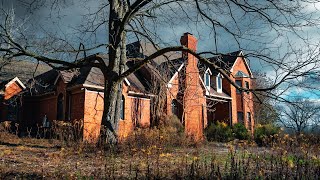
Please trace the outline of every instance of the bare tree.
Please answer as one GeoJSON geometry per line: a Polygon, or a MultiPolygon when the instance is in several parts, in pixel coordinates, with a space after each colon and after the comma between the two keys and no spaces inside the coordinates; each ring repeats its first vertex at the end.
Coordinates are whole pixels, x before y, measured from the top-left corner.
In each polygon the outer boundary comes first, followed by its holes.
{"type": "Polygon", "coordinates": [[[284,127],[292,130],[298,135],[317,126],[318,126],[320,122],[320,118],[319,113],[320,107],[317,103],[310,100],[303,99],[299,98],[296,98],[292,103],[288,103],[283,107],[282,116],[280,119],[281,125],[282,123],[284,127]]]}
{"type": "MultiPolygon", "coordinates": [[[[271,92],[275,93],[275,88],[274,90],[267,92],[257,92],[255,97],[254,98],[254,114],[255,118],[254,118],[257,124],[270,124],[275,123],[279,120],[280,114],[280,113],[276,107],[276,101],[275,101],[270,97],[267,95],[271,92]]],[[[258,72],[252,72],[254,73],[254,77],[253,86],[256,88],[266,88],[272,86],[272,81],[271,79],[267,77],[266,73],[258,72]]]]}
{"type": "MultiPolygon", "coordinates": [[[[312,70],[317,68],[318,44],[310,41],[303,32],[306,27],[318,27],[318,18],[310,8],[318,2],[308,0],[296,2],[290,1],[265,1],[267,2],[228,0],[223,1],[193,0],[104,0],[95,11],[85,14],[82,26],[78,29],[80,33],[79,37],[97,38],[98,30],[105,28],[107,32],[104,43],[92,40],[88,46],[84,46],[86,39],[79,39],[80,48],[75,48],[67,37],[47,33],[47,38],[41,38],[37,46],[34,39],[30,39],[24,33],[25,21],[14,23],[14,11],[1,10],[0,39],[0,50],[2,57],[9,59],[24,57],[28,57],[45,63],[56,69],[65,69],[86,66],[99,67],[105,76],[104,111],[102,121],[107,130],[108,141],[112,143],[116,142],[116,136],[117,126],[120,115],[121,86],[123,79],[143,66],[153,59],[172,51],[182,51],[192,54],[208,67],[219,71],[234,86],[240,90],[253,92],[266,91],[272,90],[284,82],[304,75],[312,70]],[[183,46],[167,46],[163,48],[155,46],[157,50],[147,57],[134,58],[139,62],[127,69],[125,65],[128,59],[126,53],[127,38],[133,35],[139,38],[143,38],[154,44],[160,42],[157,30],[160,26],[166,25],[174,29],[182,22],[205,27],[212,33],[213,49],[200,53],[195,52],[183,46]],[[205,56],[222,54],[219,47],[229,40],[239,48],[247,51],[247,58],[252,57],[268,65],[275,71],[274,83],[269,87],[261,89],[248,89],[238,86],[228,75],[228,70],[222,68],[221,64],[208,60],[205,56]],[[89,50],[105,47],[109,57],[109,65],[105,64],[102,58],[93,58],[85,55],[89,50]],[[73,62],[66,60],[62,56],[56,55],[63,53],[72,53],[76,54],[83,53],[84,58],[73,62]],[[297,39],[304,44],[304,49],[295,47],[291,42],[289,37],[297,39]],[[305,60],[293,60],[298,53],[309,53],[305,60]],[[287,41],[287,50],[280,49],[279,40],[287,41]],[[252,43],[256,43],[253,48],[252,43]]],[[[52,9],[61,10],[60,1],[55,1],[26,0],[22,2],[31,13],[46,3],[52,9]]],[[[44,33],[48,31],[43,27],[44,33]]],[[[87,0],[84,3],[91,3],[87,0]]]]}

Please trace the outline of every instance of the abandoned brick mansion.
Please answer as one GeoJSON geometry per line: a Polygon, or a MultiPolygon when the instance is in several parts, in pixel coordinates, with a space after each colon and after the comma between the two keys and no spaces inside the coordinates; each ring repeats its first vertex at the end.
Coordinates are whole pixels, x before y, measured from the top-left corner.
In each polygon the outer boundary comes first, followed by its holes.
{"type": "MultiPolygon", "coordinates": [[[[248,92],[242,92],[238,90],[224,77],[217,71],[201,65],[193,55],[187,53],[175,52],[162,57],[155,58],[148,64],[126,78],[123,82],[121,106],[120,112],[121,119],[118,126],[118,137],[125,138],[137,127],[149,127],[152,116],[153,97],[158,95],[152,91],[157,83],[154,83],[155,77],[165,83],[165,96],[161,96],[165,104],[162,110],[167,116],[176,115],[184,125],[186,134],[197,139],[202,139],[205,128],[211,123],[222,120],[230,125],[243,122],[249,131],[253,131],[254,123],[252,94],[248,92]]],[[[56,120],[71,121],[83,119],[83,139],[89,141],[95,140],[99,136],[103,107],[104,77],[100,69],[93,67],[84,67],[75,69],[60,71],[53,69],[41,74],[24,84],[17,77],[0,83],[0,121],[16,121],[22,126],[35,126],[42,123],[45,116],[49,121],[56,120]],[[18,107],[10,107],[9,100],[19,95],[20,99],[18,107]]],[[[253,76],[248,63],[244,57],[242,50],[222,55],[208,58],[227,70],[229,76],[237,85],[247,88],[251,88],[253,76]]],[[[127,45],[128,57],[146,57],[156,51],[155,47],[148,43],[140,41],[127,45]]],[[[196,52],[198,40],[191,33],[185,33],[180,40],[181,44],[196,52]]],[[[102,57],[108,64],[108,55],[94,54],[89,57],[93,58],[97,56],[102,57]]],[[[127,67],[131,66],[136,62],[128,60],[127,67]]]]}

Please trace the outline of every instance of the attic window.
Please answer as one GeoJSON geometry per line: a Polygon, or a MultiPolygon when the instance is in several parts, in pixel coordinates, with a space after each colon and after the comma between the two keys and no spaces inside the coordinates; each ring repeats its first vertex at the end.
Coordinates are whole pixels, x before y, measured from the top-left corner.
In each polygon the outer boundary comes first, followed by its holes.
{"type": "Polygon", "coordinates": [[[220,92],[221,94],[222,90],[222,78],[220,74],[217,76],[217,92],[220,92]]]}
{"type": "Polygon", "coordinates": [[[204,77],[205,85],[206,87],[210,87],[210,80],[211,82],[210,77],[212,74],[210,70],[211,69],[207,69],[205,72],[204,77]]]}
{"type": "Polygon", "coordinates": [[[206,72],[205,75],[205,85],[209,87],[210,85],[210,76],[208,72],[206,72]]]}
{"type": "Polygon", "coordinates": [[[245,73],[242,71],[238,71],[235,75],[235,77],[239,77],[248,78],[249,76],[245,73]]]}

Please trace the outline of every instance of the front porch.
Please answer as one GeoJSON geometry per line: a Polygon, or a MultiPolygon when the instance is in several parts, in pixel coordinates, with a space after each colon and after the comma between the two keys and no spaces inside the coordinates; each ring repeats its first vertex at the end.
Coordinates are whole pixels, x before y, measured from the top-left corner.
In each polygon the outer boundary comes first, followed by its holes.
{"type": "Polygon", "coordinates": [[[220,96],[216,95],[206,96],[207,106],[207,118],[208,126],[218,121],[223,122],[224,122],[229,125],[232,126],[232,107],[231,100],[233,99],[225,94],[223,95],[225,96],[218,95],[220,96]]]}

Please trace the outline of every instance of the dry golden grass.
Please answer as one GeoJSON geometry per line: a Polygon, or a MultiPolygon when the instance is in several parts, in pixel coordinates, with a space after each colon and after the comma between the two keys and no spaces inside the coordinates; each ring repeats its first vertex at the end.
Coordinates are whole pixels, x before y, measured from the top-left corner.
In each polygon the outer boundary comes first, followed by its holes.
{"type": "Polygon", "coordinates": [[[64,178],[74,178],[83,176],[90,177],[105,177],[109,176],[118,177],[129,177],[133,178],[149,168],[156,169],[159,174],[168,173],[173,173],[179,169],[178,164],[189,164],[196,159],[202,161],[209,161],[214,157],[223,161],[228,152],[225,146],[218,147],[211,144],[196,148],[190,147],[173,148],[167,149],[155,146],[140,148],[125,149],[120,147],[119,149],[106,152],[98,149],[85,148],[81,147],[62,147],[59,142],[45,139],[19,138],[14,135],[6,133],[0,133],[0,179],[6,178],[21,177],[34,179],[44,177],[57,179],[64,178]]]}
{"type": "MultiPolygon", "coordinates": [[[[247,179],[265,179],[263,178],[276,179],[281,177],[294,178],[300,178],[301,172],[307,172],[308,179],[315,179],[320,177],[320,161],[319,154],[308,154],[308,156],[302,156],[290,153],[292,152],[282,153],[283,149],[278,150],[280,147],[266,148],[261,148],[245,141],[241,142],[219,143],[210,142],[195,146],[183,145],[174,147],[169,140],[169,146],[159,143],[149,142],[141,147],[141,143],[125,143],[118,146],[114,149],[103,150],[102,148],[95,148],[82,144],[67,146],[62,142],[54,140],[27,138],[19,138],[12,134],[0,132],[0,179],[84,179],[155,179],[169,179],[196,179],[200,178],[205,179],[236,179],[240,178],[247,179]]],[[[138,138],[152,134],[159,131],[151,132],[146,133],[148,134],[136,136],[138,138]]],[[[155,134],[158,137],[163,135],[155,134]]]]}

